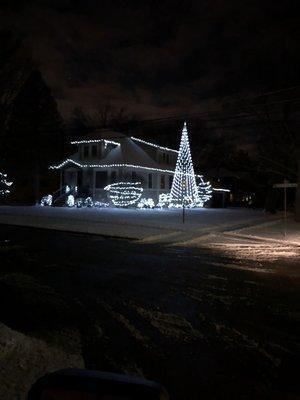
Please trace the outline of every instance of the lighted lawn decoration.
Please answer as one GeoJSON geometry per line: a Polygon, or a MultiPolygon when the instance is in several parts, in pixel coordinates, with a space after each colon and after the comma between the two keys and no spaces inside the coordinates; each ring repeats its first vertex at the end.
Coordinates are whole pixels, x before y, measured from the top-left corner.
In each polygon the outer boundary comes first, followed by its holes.
{"type": "Polygon", "coordinates": [[[13,182],[9,182],[7,179],[7,174],[3,173],[0,172],[0,195],[6,195],[10,193],[10,187],[12,186],[13,182]]]}
{"type": "Polygon", "coordinates": [[[153,209],[155,206],[155,204],[152,198],[142,198],[137,205],[138,208],[141,209],[153,209]]]}
{"type": "Polygon", "coordinates": [[[118,207],[125,207],[132,206],[138,203],[142,195],[143,189],[140,182],[118,182],[109,185],[104,188],[104,190],[108,191],[109,197],[114,205],[118,207]]]}
{"type": "Polygon", "coordinates": [[[42,197],[40,204],[42,206],[52,206],[52,204],[53,198],[51,194],[49,194],[47,195],[42,197]]]}
{"type": "Polygon", "coordinates": [[[175,172],[170,194],[170,207],[180,208],[187,207],[187,208],[200,206],[201,202],[199,198],[195,175],[192,160],[186,123],[184,123],[181,139],[180,145],[179,152],[177,159],[175,172]]]}
{"type": "Polygon", "coordinates": [[[202,207],[203,207],[205,203],[211,199],[212,195],[212,187],[210,183],[211,182],[207,182],[201,181],[198,187],[199,206],[202,207]]]}
{"type": "Polygon", "coordinates": [[[159,200],[157,204],[157,207],[162,209],[165,208],[169,207],[171,199],[170,194],[171,193],[163,193],[159,195],[159,200]]]}
{"type": "Polygon", "coordinates": [[[94,204],[92,199],[91,197],[87,197],[84,202],[84,205],[89,208],[93,207],[94,204]]]}
{"type": "Polygon", "coordinates": [[[75,203],[75,199],[73,195],[71,194],[69,195],[68,195],[67,199],[66,203],[67,201],[67,206],[70,207],[74,207],[75,203]]]}

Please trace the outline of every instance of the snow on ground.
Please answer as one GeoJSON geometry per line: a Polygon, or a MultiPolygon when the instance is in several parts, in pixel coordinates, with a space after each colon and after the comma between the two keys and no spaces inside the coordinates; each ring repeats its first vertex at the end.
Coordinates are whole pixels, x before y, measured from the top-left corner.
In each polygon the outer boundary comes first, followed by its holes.
{"type": "Polygon", "coordinates": [[[287,242],[293,244],[300,245],[300,223],[295,222],[292,216],[291,216],[285,220],[282,218],[254,226],[250,226],[239,229],[234,231],[233,233],[240,236],[244,236],[250,237],[254,239],[256,238],[268,240],[270,239],[275,240],[282,242],[287,242]]]}
{"type": "Polygon", "coordinates": [[[60,347],[49,344],[44,341],[36,339],[13,330],[6,326],[0,322],[0,399],[23,399],[27,398],[27,393],[33,383],[39,378],[47,373],[60,369],[73,367],[84,368],[84,362],[80,352],[70,354],[60,347]]]}
{"type": "Polygon", "coordinates": [[[282,215],[278,214],[277,219],[271,218],[266,221],[262,220],[259,222],[252,220],[237,229],[219,231],[213,231],[206,235],[198,236],[176,243],[182,247],[206,248],[241,260],[274,261],[285,259],[293,260],[298,263],[300,259],[300,224],[295,222],[292,215],[284,222],[282,215]]]}
{"type": "Polygon", "coordinates": [[[267,243],[227,243],[210,243],[202,247],[209,248],[214,251],[217,251],[230,257],[245,260],[267,261],[271,262],[283,259],[292,259],[296,261],[300,260],[300,247],[293,246],[288,244],[267,243]]]}
{"type": "Polygon", "coordinates": [[[214,232],[227,231],[266,222],[274,218],[261,211],[256,210],[232,208],[224,209],[198,209],[186,210],[185,223],[182,222],[182,210],[142,210],[109,208],[105,209],[87,208],[77,208],[29,206],[1,206],[0,211],[0,223],[70,231],[87,233],[91,233],[138,239],[155,242],[179,242],[214,232]]]}

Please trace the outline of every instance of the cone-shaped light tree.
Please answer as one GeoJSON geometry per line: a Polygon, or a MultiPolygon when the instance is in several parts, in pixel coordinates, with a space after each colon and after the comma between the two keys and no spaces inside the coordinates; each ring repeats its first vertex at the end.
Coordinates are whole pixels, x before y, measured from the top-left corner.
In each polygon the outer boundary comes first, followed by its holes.
{"type": "Polygon", "coordinates": [[[170,206],[175,207],[194,207],[200,204],[199,198],[191,155],[188,134],[187,129],[185,121],[184,123],[176,166],[174,177],[172,184],[170,196],[171,198],[171,202],[170,206]]]}

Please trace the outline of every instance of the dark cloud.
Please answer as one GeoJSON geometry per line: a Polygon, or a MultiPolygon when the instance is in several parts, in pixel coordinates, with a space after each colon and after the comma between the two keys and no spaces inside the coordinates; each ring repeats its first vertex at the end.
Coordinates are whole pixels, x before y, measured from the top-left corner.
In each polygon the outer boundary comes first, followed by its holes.
{"type": "Polygon", "coordinates": [[[125,107],[132,112],[149,117],[188,111],[201,111],[208,99],[215,99],[239,91],[274,89],[298,83],[299,48],[296,40],[298,28],[296,2],[222,0],[190,1],[150,1],[144,2],[129,1],[63,0],[35,1],[8,2],[2,9],[1,18],[2,24],[17,30],[25,36],[24,44],[31,49],[34,58],[52,89],[62,111],[67,116],[76,105],[92,113],[103,104],[108,103],[125,107]]]}

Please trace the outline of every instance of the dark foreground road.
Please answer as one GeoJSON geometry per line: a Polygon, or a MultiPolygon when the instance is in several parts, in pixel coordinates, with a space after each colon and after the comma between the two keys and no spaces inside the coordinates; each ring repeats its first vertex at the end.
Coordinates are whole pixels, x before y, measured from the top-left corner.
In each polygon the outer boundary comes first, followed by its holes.
{"type": "MultiPolygon", "coordinates": [[[[105,239],[101,237],[16,227],[0,226],[0,321],[13,330],[38,339],[69,354],[81,355],[87,368],[137,374],[163,383],[171,394],[172,399],[297,399],[299,375],[299,262],[296,258],[267,261],[243,259],[237,254],[205,249],[186,249],[148,245],[121,240],[105,239]]],[[[15,368],[16,373],[8,385],[3,355],[0,350],[0,385],[8,400],[11,392],[20,399],[27,384],[18,385],[18,380],[24,380],[28,371],[26,357],[15,368]]],[[[37,361],[44,366],[31,373],[37,375],[51,367],[50,354],[37,361]]]]}

